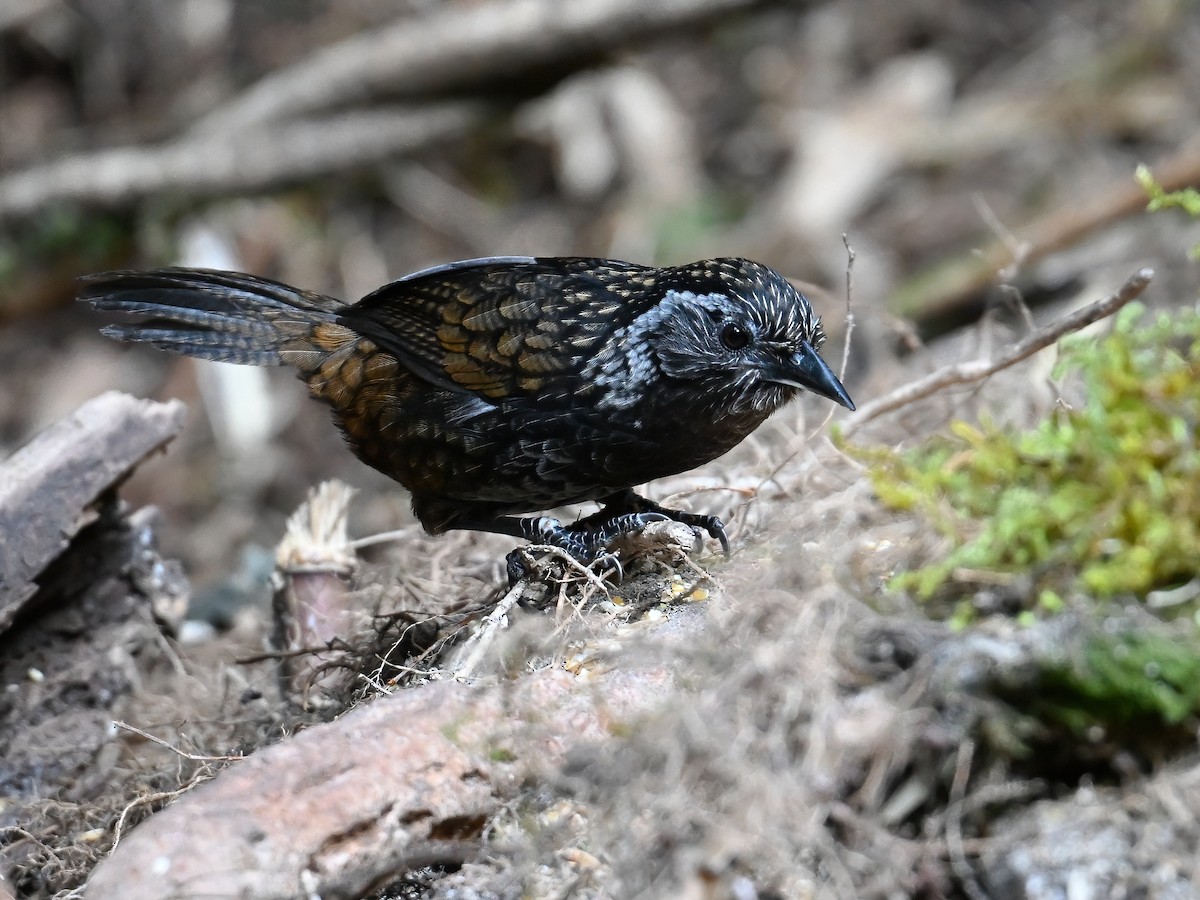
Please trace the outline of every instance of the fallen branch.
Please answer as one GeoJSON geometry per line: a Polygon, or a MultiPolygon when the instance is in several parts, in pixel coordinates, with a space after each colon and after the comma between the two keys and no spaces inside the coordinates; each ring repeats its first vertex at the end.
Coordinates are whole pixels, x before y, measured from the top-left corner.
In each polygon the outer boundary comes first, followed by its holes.
{"type": "Polygon", "coordinates": [[[570,745],[611,739],[620,723],[653,709],[671,695],[663,686],[672,677],[664,668],[616,673],[617,687],[598,691],[595,677],[582,681],[559,669],[545,669],[511,683],[485,688],[449,681],[435,682],[380,698],[328,724],[316,726],[242,760],[132,830],[108,859],[98,864],[88,884],[87,897],[138,900],[174,896],[282,898],[319,895],[327,900],[350,898],[433,859],[457,857],[525,778],[560,764],[570,745]]]}
{"type": "Polygon", "coordinates": [[[888,394],[864,404],[842,424],[842,435],[849,437],[870,421],[882,415],[930,396],[949,387],[978,382],[1029,357],[1066,336],[1113,314],[1142,293],[1152,280],[1154,274],[1151,268],[1142,268],[1129,278],[1117,292],[1071,313],[1030,334],[994,360],[975,360],[944,367],[922,378],[904,385],[888,394]]]}
{"type": "Polygon", "coordinates": [[[330,172],[373,163],[444,140],[466,131],[483,114],[480,107],[450,104],[421,110],[392,109],[337,115],[268,128],[191,136],[158,146],[117,148],[76,155],[0,177],[0,222],[33,214],[50,204],[67,201],[108,206],[122,206],[161,191],[201,195],[262,190],[330,172]]]}
{"type": "Polygon", "coordinates": [[[515,72],[560,61],[589,61],[596,53],[611,54],[638,38],[691,25],[758,4],[758,0],[593,0],[505,0],[469,6],[454,4],[422,17],[404,17],[393,24],[356,35],[267,76],[194,126],[196,131],[228,133],[295,116],[369,102],[379,97],[426,97],[472,86],[487,86],[498,78],[512,78],[515,72]]]}
{"type": "Polygon", "coordinates": [[[449,103],[425,108],[346,111],[373,101],[437,97],[476,86],[481,94],[500,77],[512,77],[515,71],[558,63],[579,67],[642,38],[759,5],[763,0],[669,0],[649,5],[640,0],[505,0],[466,8],[456,6],[354,36],[265,77],[172,142],[156,146],[115,148],[75,155],[0,177],[0,223],[34,214],[48,204],[67,201],[118,207],[163,190],[201,195],[261,190],[345,168],[370,164],[464,132],[483,115],[482,107],[449,103]]]}

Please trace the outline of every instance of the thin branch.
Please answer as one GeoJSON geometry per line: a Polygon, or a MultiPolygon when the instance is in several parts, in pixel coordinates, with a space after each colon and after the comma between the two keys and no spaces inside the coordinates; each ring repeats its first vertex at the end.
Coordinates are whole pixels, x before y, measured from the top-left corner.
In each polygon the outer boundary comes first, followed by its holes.
{"type": "Polygon", "coordinates": [[[309,646],[285,650],[264,651],[259,653],[234,658],[233,662],[237,665],[251,665],[267,661],[287,660],[309,655],[328,654],[334,650],[345,650],[350,646],[343,641],[337,642],[332,641],[327,644],[319,646],[309,646]],[[334,646],[338,643],[342,646],[334,646]]]}
{"type": "Polygon", "coordinates": [[[563,562],[565,567],[575,571],[594,588],[602,592],[607,596],[609,592],[608,587],[597,573],[589,566],[585,566],[560,547],[546,544],[532,544],[525,547],[525,551],[531,554],[542,553],[553,556],[563,562]]]}
{"type": "Polygon", "coordinates": [[[844,380],[849,361],[850,352],[852,344],[852,334],[856,325],[853,307],[853,296],[854,292],[853,271],[856,256],[856,252],[846,233],[842,233],[842,239],[847,255],[845,282],[845,330],[840,375],[844,380]]]}
{"type": "Polygon", "coordinates": [[[411,539],[415,534],[419,534],[421,530],[419,525],[411,525],[403,528],[374,534],[349,541],[347,547],[354,551],[384,543],[401,542],[411,539]]]}
{"type": "Polygon", "coordinates": [[[113,842],[111,850],[115,851],[120,844],[124,836],[125,826],[129,813],[136,808],[160,802],[166,802],[176,799],[186,791],[187,787],[179,790],[158,792],[136,797],[123,807],[113,828],[113,842]]]}
{"type": "Polygon", "coordinates": [[[128,731],[167,749],[181,757],[195,762],[234,761],[240,761],[245,758],[241,756],[216,756],[190,753],[182,750],[166,741],[146,731],[119,720],[115,720],[113,724],[116,728],[128,731]]]}
{"type": "Polygon", "coordinates": [[[452,680],[462,681],[470,678],[501,630],[507,627],[509,614],[524,594],[524,582],[518,581],[503,597],[492,612],[482,621],[476,631],[463,646],[464,658],[449,675],[452,680]]]}
{"type": "Polygon", "coordinates": [[[1009,348],[997,358],[989,360],[976,360],[944,367],[925,377],[909,383],[884,396],[862,405],[857,412],[846,419],[842,427],[842,434],[848,437],[875,418],[928,397],[949,387],[976,383],[1031,356],[1068,335],[1111,315],[1142,294],[1155,275],[1151,268],[1142,268],[1127,280],[1117,292],[1077,310],[1032,333],[1009,348]]]}

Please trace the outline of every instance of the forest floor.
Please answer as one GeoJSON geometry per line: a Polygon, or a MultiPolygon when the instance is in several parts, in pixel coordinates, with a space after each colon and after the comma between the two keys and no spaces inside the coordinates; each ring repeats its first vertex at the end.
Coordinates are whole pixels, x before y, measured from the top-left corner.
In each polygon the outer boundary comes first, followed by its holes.
{"type": "MultiPolygon", "coordinates": [[[[514,1],[444,3],[312,2],[276,20],[251,3],[209,2],[207,17],[86,0],[0,15],[0,447],[9,459],[0,476],[0,898],[64,896],[579,897],[1200,897],[1200,765],[1195,708],[1161,720],[1120,714],[1077,730],[1047,711],[1065,696],[1050,676],[1112,634],[1195,648],[1195,622],[1131,594],[1049,608],[1031,580],[971,581],[931,604],[895,588],[892,577],[948,555],[953,543],[925,517],[884,504],[873,484],[871,452],[921,447],[960,421],[1022,433],[1087,401],[1055,368],[1059,324],[1123,289],[1156,312],[1196,308],[1195,226],[1174,210],[1149,216],[1133,170],[1145,162],[1168,189],[1200,183],[1200,17],[1187,3],[791,3],[679,0],[656,22],[626,1],[579,0],[574,13],[530,26],[514,1]],[[402,489],[358,463],[290,372],[212,368],[107,341],[72,298],[74,278],[92,270],[174,264],[235,268],[349,298],[436,261],[524,253],[617,257],[662,263],[743,254],[803,280],[831,335],[825,351],[860,407],[854,415],[805,397],[714,464],[647,486],[654,500],[723,517],[734,549],[729,559],[668,529],[629,546],[626,580],[601,582],[549,558],[541,575],[509,589],[503,565],[511,540],[465,532],[430,538],[417,527],[402,489]],[[325,481],[302,517],[287,519],[325,481]]],[[[1200,585],[1197,569],[1162,589],[1200,585]]]]}

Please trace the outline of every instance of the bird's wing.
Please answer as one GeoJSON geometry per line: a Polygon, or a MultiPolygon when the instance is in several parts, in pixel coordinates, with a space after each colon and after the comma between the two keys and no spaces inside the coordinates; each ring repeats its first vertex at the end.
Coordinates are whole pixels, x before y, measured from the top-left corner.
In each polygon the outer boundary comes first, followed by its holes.
{"type": "Polygon", "coordinates": [[[616,330],[626,325],[657,301],[654,269],[613,261],[582,258],[497,257],[459,262],[415,273],[381,288],[340,313],[339,321],[375,342],[413,372],[439,386],[481,396],[495,402],[533,394],[568,393],[579,388],[574,378],[616,330]]]}

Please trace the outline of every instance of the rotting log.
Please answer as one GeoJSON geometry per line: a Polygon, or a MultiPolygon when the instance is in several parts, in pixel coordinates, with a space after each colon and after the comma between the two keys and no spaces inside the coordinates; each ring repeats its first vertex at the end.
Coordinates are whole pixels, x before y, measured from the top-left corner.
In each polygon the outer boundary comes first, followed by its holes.
{"type": "Polygon", "coordinates": [[[624,725],[664,703],[672,676],[665,667],[634,667],[583,680],[561,669],[546,669],[501,685],[481,686],[449,681],[431,683],[375,700],[333,722],[311,728],[234,764],[134,829],[95,870],[87,886],[87,898],[137,900],[172,896],[283,898],[320,895],[325,900],[358,897],[420,866],[469,859],[487,820],[525,779],[559,766],[570,747],[611,739],[615,725],[624,725]]]}
{"type": "Polygon", "coordinates": [[[68,547],[73,537],[98,518],[97,501],[121,483],[143,459],[164,446],[182,429],[186,409],[180,401],[158,403],[111,391],[86,402],[71,415],[47,428],[0,465],[0,634],[7,630],[20,612],[38,595],[37,576],[68,547]]]}

